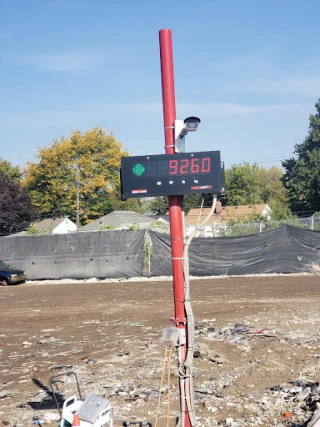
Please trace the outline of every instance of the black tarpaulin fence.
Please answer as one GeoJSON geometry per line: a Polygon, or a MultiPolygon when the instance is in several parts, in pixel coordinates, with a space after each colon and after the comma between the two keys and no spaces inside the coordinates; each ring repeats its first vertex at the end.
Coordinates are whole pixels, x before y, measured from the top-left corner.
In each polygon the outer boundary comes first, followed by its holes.
{"type": "MultiPolygon", "coordinates": [[[[0,239],[0,259],[6,263],[25,270],[29,280],[54,279],[123,278],[140,276],[149,269],[143,264],[148,261],[148,257],[144,257],[145,230],[123,230],[35,236],[4,237],[0,239]]],[[[237,237],[215,238],[193,238],[189,252],[190,276],[263,274],[272,273],[286,273],[319,272],[320,256],[320,232],[287,226],[257,234],[237,237]]],[[[170,235],[148,230],[152,243],[150,276],[172,276],[170,235]]]]}
{"type": "Polygon", "coordinates": [[[1,237],[0,252],[0,258],[3,262],[26,271],[29,280],[52,279],[57,279],[109,278],[136,277],[142,274],[144,255],[143,251],[145,230],[130,231],[125,230],[121,231],[109,231],[33,236],[1,237]]]}
{"type": "MultiPolygon", "coordinates": [[[[217,238],[194,238],[189,249],[189,259],[190,275],[197,276],[224,275],[234,275],[280,273],[290,273],[313,272],[319,270],[320,258],[320,232],[301,229],[289,226],[283,227],[258,234],[235,237],[217,238]]],[[[152,243],[151,276],[158,276],[167,275],[171,269],[171,259],[170,236],[150,231],[150,235],[152,243]]]]}

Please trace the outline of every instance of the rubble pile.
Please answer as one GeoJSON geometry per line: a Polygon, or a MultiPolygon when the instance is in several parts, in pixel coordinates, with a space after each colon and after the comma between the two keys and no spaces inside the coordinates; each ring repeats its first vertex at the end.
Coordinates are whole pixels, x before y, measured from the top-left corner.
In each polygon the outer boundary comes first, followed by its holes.
{"type": "MultiPolygon", "coordinates": [[[[145,283],[138,289],[116,284],[107,288],[97,286],[94,300],[90,302],[91,284],[79,292],[77,287],[71,288],[69,298],[60,295],[58,284],[43,290],[36,286],[8,292],[0,302],[2,310],[11,304],[11,316],[3,323],[0,338],[0,425],[11,427],[28,427],[36,424],[57,426],[59,415],[49,384],[50,377],[72,371],[77,374],[83,396],[94,394],[110,401],[115,411],[115,426],[121,426],[123,421],[145,420],[154,426],[158,407],[158,427],[175,427],[180,425],[180,399],[177,356],[173,350],[170,365],[164,363],[167,348],[162,343],[162,328],[171,325],[171,290],[157,283],[153,289],[156,297],[152,304],[145,296],[145,283]],[[77,290],[80,296],[77,305],[72,298],[77,298],[77,290]],[[106,294],[110,301],[106,304],[106,294]]],[[[201,285],[194,284],[193,290],[196,294],[194,309],[196,319],[193,376],[196,416],[200,427],[249,427],[253,426],[274,427],[320,427],[320,317],[318,299],[318,279],[307,291],[312,294],[306,296],[300,282],[296,284],[297,296],[292,296],[292,277],[286,289],[274,286],[274,278],[264,282],[270,289],[270,294],[261,296],[264,288],[254,280],[251,286],[249,279],[238,280],[227,299],[226,290],[232,288],[230,278],[222,286],[222,278],[216,283],[214,293],[205,281],[201,285]],[[238,288],[238,296],[233,295],[238,288]]],[[[60,403],[77,392],[72,376],[57,382],[57,398],[60,403]]],[[[68,292],[68,286],[62,292],[68,292]]]]}
{"type": "MultiPolygon", "coordinates": [[[[287,346],[289,351],[298,346],[307,346],[311,339],[304,339],[271,330],[251,327],[244,323],[237,323],[231,326],[215,327],[215,319],[197,322],[195,330],[197,347],[194,352],[194,363],[195,405],[200,427],[213,426],[231,426],[235,427],[252,426],[318,426],[311,421],[320,407],[319,383],[310,379],[301,371],[301,377],[266,388],[262,391],[248,380],[244,388],[238,387],[244,376],[251,377],[264,364],[263,357],[251,359],[251,354],[254,346],[260,347],[263,339],[265,347],[261,355],[268,360],[268,351],[280,344],[287,346]],[[243,360],[234,369],[230,369],[230,360],[236,356],[243,360]],[[219,343],[227,344],[227,351],[223,353],[219,351],[219,343]]],[[[168,398],[168,383],[163,383],[161,391],[158,387],[161,370],[160,362],[162,347],[158,334],[150,332],[149,339],[139,340],[136,335],[127,335],[123,337],[127,343],[131,342],[127,349],[116,353],[108,360],[91,357],[83,357],[78,365],[64,364],[55,364],[48,367],[52,374],[75,371],[80,375],[82,385],[87,393],[99,394],[112,402],[118,419],[135,419],[132,413],[142,412],[145,418],[152,419],[159,397],[163,402],[159,414],[160,419],[166,417],[165,406],[168,398]],[[134,342],[144,360],[135,365],[131,378],[121,382],[116,378],[125,378],[134,342]],[[99,376],[88,371],[89,366],[98,367],[99,376]],[[104,377],[101,373],[112,372],[116,364],[117,368],[112,377],[104,377]]],[[[42,384],[42,389],[32,396],[32,402],[23,402],[17,405],[22,420],[14,425],[20,427],[29,425],[24,420],[31,410],[43,412],[40,416],[34,417],[42,424],[56,423],[59,418],[54,406],[51,391],[42,384]]],[[[176,363],[172,362],[170,396],[172,407],[170,415],[172,421],[179,419],[179,395],[176,363]]],[[[64,343],[47,333],[37,340],[43,344],[53,346],[58,350],[64,343]]],[[[0,398],[2,402],[17,394],[14,389],[10,390],[9,383],[1,382],[0,387],[0,398]]],[[[24,372],[36,374],[39,368],[34,367],[24,368],[24,372]]],[[[72,393],[72,386],[69,379],[64,384],[67,393],[72,393]]],[[[21,346],[29,350],[33,343],[24,341],[21,346]]],[[[317,372],[320,355],[313,354],[317,372]]],[[[143,324],[131,323],[132,327],[143,327],[143,324]]],[[[70,352],[59,352],[55,353],[70,356],[70,352]]],[[[101,322],[84,322],[88,324],[96,323],[101,326],[101,322]]],[[[305,370],[311,373],[309,365],[305,370]]],[[[19,357],[16,353],[10,357],[19,357]]],[[[125,322],[124,327],[130,326],[125,322]]]]}
{"type": "MultiPolygon", "coordinates": [[[[232,426],[236,427],[249,426],[290,426],[295,427],[310,426],[320,426],[320,399],[319,382],[313,382],[302,374],[302,378],[268,388],[261,395],[261,390],[254,392],[255,385],[247,383],[247,388],[251,389],[252,393],[229,394],[226,390],[237,383],[237,380],[253,367],[259,365],[260,359],[249,360],[249,364],[241,366],[234,372],[225,372],[217,376],[201,382],[200,387],[195,389],[198,405],[217,415],[216,417],[204,420],[199,420],[202,426],[232,426]],[[229,417],[219,420],[219,412],[227,412],[231,408],[236,408],[240,416],[236,419],[229,417]],[[279,422],[279,414],[283,414],[283,421],[279,422]],[[242,418],[241,413],[252,414],[242,418]],[[319,419],[319,425],[314,423],[319,419]]],[[[196,333],[198,340],[205,339],[213,341],[227,341],[238,346],[243,352],[250,353],[252,341],[256,338],[276,339],[277,341],[295,346],[319,340],[318,334],[312,338],[298,339],[294,334],[280,333],[273,330],[261,329],[254,330],[244,323],[238,323],[231,327],[217,328],[213,326],[214,320],[200,322],[196,327],[196,333]]],[[[202,357],[221,366],[229,361],[225,357],[216,353],[212,354],[208,351],[207,344],[201,344],[201,350],[196,350],[194,355],[197,359],[202,357]]],[[[312,356],[316,363],[315,372],[319,370],[320,355],[316,354],[312,356]]],[[[201,413],[201,408],[197,411],[201,413]]]]}

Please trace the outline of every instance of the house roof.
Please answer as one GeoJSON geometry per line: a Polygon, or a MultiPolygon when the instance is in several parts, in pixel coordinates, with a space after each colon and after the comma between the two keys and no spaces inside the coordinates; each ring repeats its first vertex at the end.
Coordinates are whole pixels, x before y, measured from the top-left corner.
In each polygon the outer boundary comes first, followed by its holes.
{"type": "Polygon", "coordinates": [[[46,219],[33,223],[33,225],[36,229],[39,232],[51,230],[53,230],[63,222],[67,219],[64,217],[62,218],[55,218],[49,219],[51,218],[46,219]]]}
{"type": "MultiPolygon", "coordinates": [[[[60,224],[67,220],[69,223],[73,223],[75,225],[72,220],[66,217],[62,217],[64,218],[54,218],[50,219],[50,218],[42,220],[32,223],[32,225],[37,231],[40,235],[41,233],[46,234],[50,231],[51,232],[57,228],[60,224]]],[[[25,230],[20,232],[12,234],[6,237],[15,237],[24,236],[28,235],[28,234],[27,230],[25,230]]]]}
{"type": "Polygon", "coordinates": [[[142,215],[133,211],[115,211],[102,217],[80,228],[80,231],[99,231],[103,226],[107,226],[118,227],[122,225],[129,225],[133,223],[137,223],[142,226],[146,226],[152,222],[152,219],[144,215],[142,215]]]}
{"type": "MultiPolygon", "coordinates": [[[[207,224],[227,223],[231,220],[242,221],[250,219],[251,215],[261,215],[268,206],[267,204],[255,204],[249,205],[231,206],[227,206],[223,207],[217,203],[216,213],[208,220],[207,224]]],[[[191,209],[186,216],[185,221],[186,225],[194,225],[203,221],[210,211],[210,208],[198,208],[196,209],[191,209]]]]}
{"type": "Polygon", "coordinates": [[[154,221],[162,220],[163,221],[169,224],[169,215],[162,215],[148,214],[145,216],[147,216],[153,220],[154,221]]]}

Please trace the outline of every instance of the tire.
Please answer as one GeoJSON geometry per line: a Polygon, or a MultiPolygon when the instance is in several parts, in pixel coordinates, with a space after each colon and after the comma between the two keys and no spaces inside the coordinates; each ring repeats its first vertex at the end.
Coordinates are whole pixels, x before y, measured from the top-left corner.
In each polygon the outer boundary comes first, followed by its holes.
{"type": "Polygon", "coordinates": [[[9,284],[6,278],[1,277],[0,280],[0,286],[8,286],[9,284]]]}

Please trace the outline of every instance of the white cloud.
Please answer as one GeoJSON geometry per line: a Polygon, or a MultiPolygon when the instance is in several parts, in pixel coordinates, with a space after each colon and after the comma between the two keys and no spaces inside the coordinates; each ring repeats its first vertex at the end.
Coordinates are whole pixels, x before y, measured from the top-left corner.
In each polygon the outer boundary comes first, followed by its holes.
{"type": "Polygon", "coordinates": [[[262,80],[258,80],[254,82],[246,83],[242,83],[241,86],[231,88],[230,90],[233,91],[248,93],[254,93],[272,95],[296,95],[309,97],[310,95],[315,99],[320,95],[320,77],[311,75],[310,76],[304,75],[306,76],[297,76],[285,77],[278,79],[262,80]]]}
{"type": "MultiPolygon", "coordinates": [[[[12,126],[24,128],[34,128],[63,126],[78,127],[79,123],[88,122],[93,122],[97,124],[108,119],[120,119],[125,117],[128,120],[134,119],[136,121],[143,123],[147,120],[157,118],[162,121],[162,104],[159,102],[140,102],[138,103],[131,103],[107,104],[88,106],[86,110],[72,111],[65,110],[48,112],[32,112],[10,113],[0,115],[0,130],[6,130],[11,128],[12,126]]],[[[177,114],[178,118],[183,118],[189,115],[208,116],[238,116],[273,113],[283,111],[289,111],[307,108],[302,104],[255,105],[251,105],[232,103],[177,103],[177,114]]]]}
{"type": "Polygon", "coordinates": [[[3,55],[2,57],[5,62],[17,65],[23,65],[32,66],[43,70],[58,71],[64,71],[85,70],[92,69],[100,63],[103,57],[103,55],[96,52],[82,51],[77,52],[55,53],[30,54],[30,56],[22,55],[21,56],[3,55]]]}
{"type": "Polygon", "coordinates": [[[102,121],[108,119],[125,118],[129,119],[138,116],[142,117],[158,115],[160,116],[162,107],[160,103],[151,103],[135,103],[129,104],[125,103],[121,104],[87,105],[87,110],[70,110],[48,111],[21,112],[0,114],[0,130],[7,130],[14,126],[24,128],[33,128],[50,127],[63,126],[78,127],[79,123],[91,121],[97,124],[102,121]]]}
{"type": "Polygon", "coordinates": [[[192,111],[196,114],[202,115],[217,116],[221,115],[225,116],[232,115],[247,115],[285,111],[299,108],[302,106],[299,104],[286,104],[264,105],[252,105],[233,103],[179,103],[177,107],[179,110],[179,114],[184,113],[188,114],[192,111]]]}
{"type": "Polygon", "coordinates": [[[271,55],[279,46],[283,44],[283,41],[279,41],[272,43],[268,44],[260,48],[246,53],[237,57],[232,58],[219,61],[214,64],[214,68],[218,70],[224,71],[227,69],[232,69],[237,71],[242,70],[252,70],[252,66],[259,67],[259,68],[266,67],[267,70],[273,70],[274,68],[271,64],[266,57],[271,55]]]}
{"type": "MultiPolygon", "coordinates": [[[[318,97],[320,92],[320,79],[318,71],[320,62],[318,58],[297,56],[292,58],[288,54],[289,63],[284,63],[283,58],[286,54],[286,48],[292,50],[293,43],[283,40],[269,44],[253,51],[249,51],[244,55],[218,62],[214,66],[217,72],[222,72],[224,77],[220,86],[224,92],[233,92],[266,95],[281,95],[279,96],[294,95],[309,98],[311,96],[314,98],[318,97]]],[[[317,51],[318,47],[313,48],[317,51]]]]}

